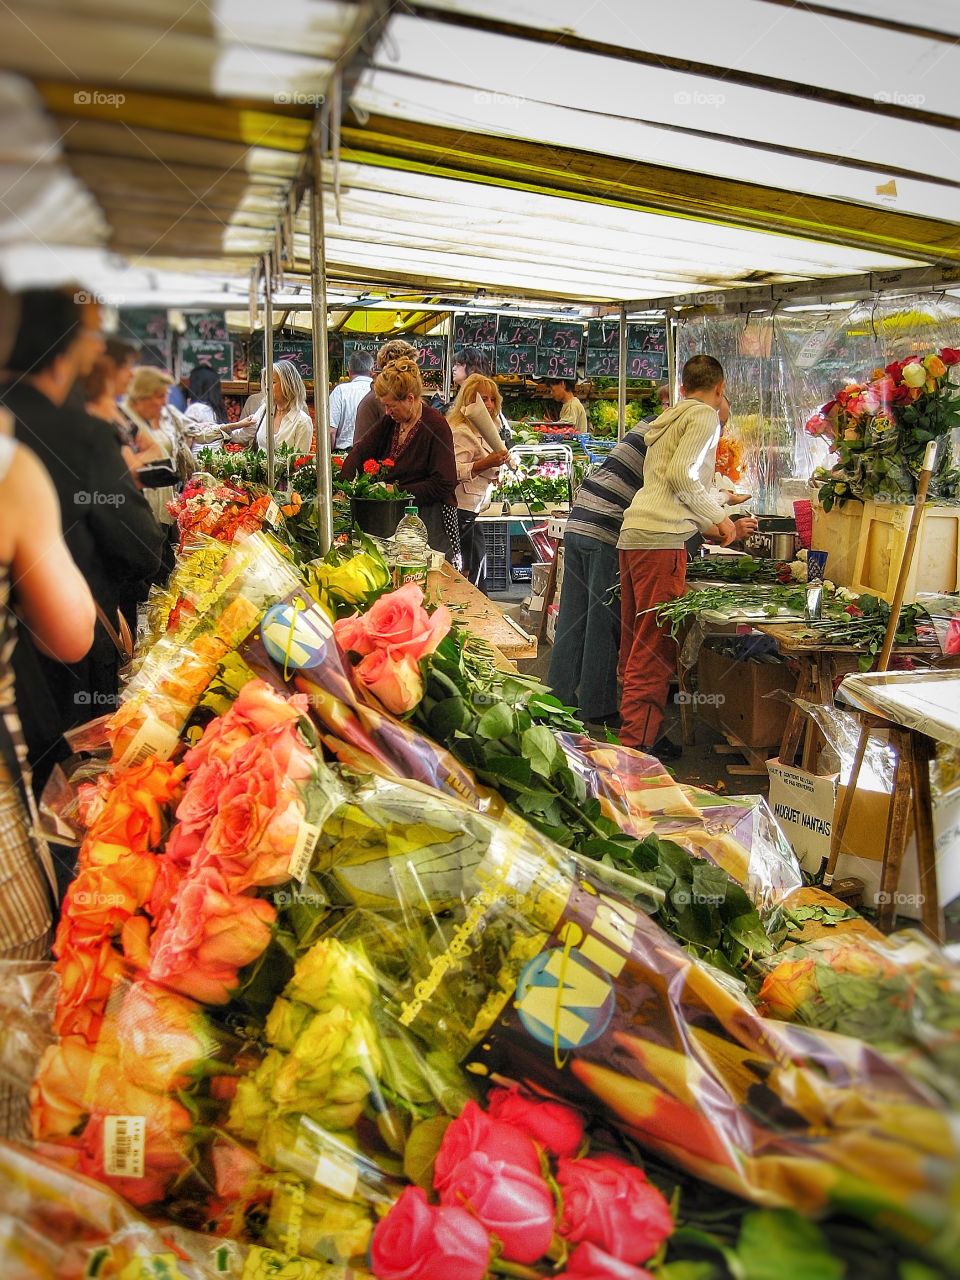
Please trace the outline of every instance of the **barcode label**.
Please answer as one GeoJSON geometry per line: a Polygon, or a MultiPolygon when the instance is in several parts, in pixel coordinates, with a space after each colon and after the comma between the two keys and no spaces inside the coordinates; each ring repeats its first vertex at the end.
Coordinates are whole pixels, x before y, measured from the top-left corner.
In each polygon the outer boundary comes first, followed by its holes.
{"type": "Polygon", "coordinates": [[[271,499],[264,515],[264,522],[275,527],[280,514],[280,509],[275,500],[271,499]]]}
{"type": "Polygon", "coordinates": [[[145,1151],[145,1116],[106,1116],[104,1122],[103,1157],[106,1176],[140,1178],[144,1177],[145,1151]]]}
{"type": "Polygon", "coordinates": [[[304,884],[311,865],[314,852],[321,833],[321,828],[316,825],[304,822],[300,826],[288,866],[288,871],[292,879],[304,884]]]}
{"type": "Polygon", "coordinates": [[[148,714],[146,718],[118,762],[118,768],[133,768],[151,757],[166,761],[173,753],[179,741],[179,731],[172,726],[162,722],[148,714]]]}

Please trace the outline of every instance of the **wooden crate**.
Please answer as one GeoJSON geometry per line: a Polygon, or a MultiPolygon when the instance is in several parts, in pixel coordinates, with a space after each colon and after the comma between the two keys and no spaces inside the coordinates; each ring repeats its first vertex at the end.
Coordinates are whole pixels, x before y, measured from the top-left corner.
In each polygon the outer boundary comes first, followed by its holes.
{"type": "MultiPolygon", "coordinates": [[[[906,504],[882,504],[867,502],[864,507],[855,573],[852,589],[860,593],[867,592],[891,603],[913,508],[906,504]]],[[[952,593],[960,590],[960,507],[927,503],[923,509],[911,573],[907,581],[904,604],[913,603],[918,592],[952,593]]]]}
{"type": "Polygon", "coordinates": [[[851,587],[855,577],[864,506],[859,500],[850,500],[842,507],[835,507],[826,513],[816,500],[812,505],[813,519],[812,542],[813,549],[828,552],[825,577],[839,586],[851,587]]]}

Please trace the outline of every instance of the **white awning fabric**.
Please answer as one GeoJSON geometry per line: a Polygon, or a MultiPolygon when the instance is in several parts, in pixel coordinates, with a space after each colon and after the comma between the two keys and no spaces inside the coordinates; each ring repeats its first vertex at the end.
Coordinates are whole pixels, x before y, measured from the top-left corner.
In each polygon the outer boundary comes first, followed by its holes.
{"type": "Polygon", "coordinates": [[[391,14],[381,0],[219,0],[188,7],[171,0],[15,0],[0,8],[0,181],[0,268],[11,283],[76,267],[67,249],[99,250],[83,259],[89,285],[118,293],[123,262],[136,265],[127,293],[185,300],[193,287],[206,303],[219,291],[240,310],[258,257],[276,246],[278,225],[293,231],[286,280],[305,284],[310,269],[306,209],[290,221],[291,191],[302,190],[305,156],[318,105],[330,96],[336,67],[344,72],[348,103],[325,164],[328,276],[348,296],[372,286],[462,297],[477,293],[587,304],[670,296],[698,299],[734,288],[960,261],[960,10],[952,0],[930,0],[917,15],[890,0],[824,0],[812,7],[771,0],[674,0],[668,5],[622,0],[412,0],[391,14]]]}

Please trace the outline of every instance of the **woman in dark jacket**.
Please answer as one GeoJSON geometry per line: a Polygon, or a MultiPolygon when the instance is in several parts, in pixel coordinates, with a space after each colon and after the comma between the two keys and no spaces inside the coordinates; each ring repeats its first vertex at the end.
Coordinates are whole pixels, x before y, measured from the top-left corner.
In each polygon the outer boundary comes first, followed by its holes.
{"type": "Polygon", "coordinates": [[[449,528],[456,528],[455,490],[457,483],[456,464],[451,430],[445,419],[434,409],[424,404],[422,379],[416,362],[408,357],[390,362],[377,376],[373,387],[383,409],[382,418],[353,448],[346,458],[340,474],[343,480],[353,479],[369,459],[381,462],[390,457],[395,464],[390,476],[396,488],[412,494],[420,516],[428,530],[430,546],[449,555],[454,549],[449,528]]]}

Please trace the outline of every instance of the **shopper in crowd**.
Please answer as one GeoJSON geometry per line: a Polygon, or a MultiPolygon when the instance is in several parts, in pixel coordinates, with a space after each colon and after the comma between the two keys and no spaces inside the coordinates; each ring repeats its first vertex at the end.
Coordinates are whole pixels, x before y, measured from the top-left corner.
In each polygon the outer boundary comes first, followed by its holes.
{"type": "Polygon", "coordinates": [[[683,399],[647,429],[644,481],[625,514],[620,537],[621,609],[622,743],[665,758],[679,754],[673,744],[661,735],[670,680],[675,672],[676,646],[667,629],[658,625],[653,608],[684,593],[687,558],[684,543],[697,530],[726,546],[756,529],[756,519],[729,520],[713,489],[717,446],[720,434],[719,410],[724,394],[724,373],[719,361],[708,355],[696,355],[685,363],[682,375],[683,399]]]}
{"type": "Polygon", "coordinates": [[[580,487],[563,532],[564,573],[555,639],[550,658],[548,682],[561,702],[576,708],[583,722],[611,727],[619,725],[617,678],[620,625],[620,604],[611,596],[619,574],[617,545],[625,512],[643,484],[646,426],[641,425],[628,432],[580,487]]]}
{"type": "Polygon", "coordinates": [[[582,403],[575,395],[576,383],[574,379],[550,380],[549,385],[552,399],[562,405],[558,419],[561,425],[572,425],[577,435],[589,434],[589,427],[586,412],[582,403]]]}
{"type": "MultiPolygon", "coordinates": [[[[357,407],[355,422],[354,444],[358,443],[376,426],[382,421],[383,410],[374,387],[362,400],[357,407]]],[[[410,359],[416,362],[417,350],[408,342],[402,339],[390,339],[378,349],[376,359],[376,370],[382,370],[388,364],[400,358],[410,359]]]]}
{"type": "MultiPolygon", "coordinates": [[[[50,478],[34,455],[4,432],[11,424],[5,410],[0,415],[0,528],[0,961],[44,960],[48,957],[53,904],[58,898],[58,882],[50,851],[38,832],[37,814],[15,700],[14,672],[11,663],[18,625],[49,656],[68,663],[82,660],[92,644],[95,619],[94,601],[61,536],[59,503],[50,478]]],[[[0,1079],[0,1138],[26,1138],[27,1096],[0,1079]]],[[[28,687],[20,688],[21,699],[29,703],[35,691],[28,687]]]]}
{"type": "MultiPolygon", "coordinates": [[[[34,451],[47,470],[56,489],[66,544],[109,625],[115,630],[119,597],[125,586],[153,578],[159,566],[162,534],[148,506],[132,481],[115,434],[84,412],[62,407],[77,377],[86,377],[103,349],[97,306],[75,301],[74,290],[32,289],[20,294],[20,325],[0,390],[0,401],[13,413],[16,437],[34,451]]],[[[38,759],[47,772],[61,744],[62,730],[113,709],[118,685],[118,651],[103,623],[97,626],[92,647],[84,659],[67,664],[48,657],[27,636],[17,647],[15,657],[18,685],[31,693],[21,706],[32,766],[38,774],[38,759]]]]}
{"type": "Polygon", "coordinates": [[[173,410],[184,416],[190,404],[188,385],[188,379],[181,377],[178,381],[174,382],[168,393],[167,403],[173,410]]]}
{"type": "MultiPolygon", "coordinates": [[[[313,434],[313,422],[306,407],[306,387],[294,362],[279,359],[273,366],[273,424],[274,446],[288,445],[296,454],[305,454],[310,450],[313,434]]],[[[267,450],[266,402],[253,416],[250,428],[238,423],[239,430],[234,429],[233,438],[239,441],[253,439],[260,450],[267,450]]]]}
{"type": "Polygon", "coordinates": [[[347,367],[349,380],[334,387],[330,395],[329,410],[331,448],[334,453],[347,451],[353,447],[358,406],[372,391],[372,375],[374,360],[371,352],[357,350],[350,356],[347,367]]]}
{"type": "Polygon", "coordinates": [[[464,381],[447,417],[453,437],[458,481],[455,497],[464,574],[481,590],[485,590],[485,572],[486,550],[483,530],[476,519],[489,503],[491,488],[498,478],[499,468],[508,458],[507,450],[493,451],[478,429],[464,413],[464,409],[479,399],[487,410],[494,424],[498,423],[502,403],[499,389],[495,381],[475,372],[464,381]]]}
{"type": "MultiPolygon", "coordinates": [[[[197,366],[190,372],[187,389],[188,407],[182,417],[182,430],[187,442],[194,452],[206,445],[218,446],[233,441],[248,443],[253,438],[257,415],[247,416],[234,423],[229,423],[223,399],[220,377],[209,366],[197,366]]],[[[171,391],[167,390],[167,408],[177,412],[170,399],[171,391]]]]}
{"type": "MultiPolygon", "coordinates": [[[[145,465],[144,458],[163,464],[179,479],[186,479],[183,459],[189,452],[178,416],[168,403],[168,394],[174,380],[169,373],[154,367],[144,366],[136,369],[123,406],[128,418],[135,427],[136,469],[140,470],[145,465]]],[[[175,558],[176,523],[167,506],[175,498],[177,480],[169,484],[144,488],[144,493],[151,510],[164,532],[163,557],[158,580],[165,581],[172,570],[175,558]]]]}
{"type": "Polygon", "coordinates": [[[121,452],[135,481],[139,469],[160,459],[163,453],[156,445],[145,448],[137,442],[137,427],[117,397],[126,393],[133,371],[125,354],[121,355],[119,361],[112,356],[109,348],[97,358],[89,374],[81,380],[84,392],[86,412],[92,417],[102,421],[113,431],[121,446],[121,452]]]}
{"type": "Polygon", "coordinates": [[[397,489],[410,492],[428,531],[430,546],[449,555],[456,554],[456,498],[457,470],[451,431],[445,419],[435,410],[422,402],[423,386],[419,367],[414,359],[405,357],[389,363],[376,377],[374,388],[382,408],[380,422],[354,445],[344,462],[340,476],[345,480],[354,479],[367,460],[393,459],[392,481],[397,489]]]}

